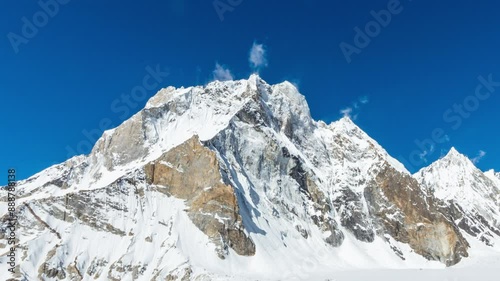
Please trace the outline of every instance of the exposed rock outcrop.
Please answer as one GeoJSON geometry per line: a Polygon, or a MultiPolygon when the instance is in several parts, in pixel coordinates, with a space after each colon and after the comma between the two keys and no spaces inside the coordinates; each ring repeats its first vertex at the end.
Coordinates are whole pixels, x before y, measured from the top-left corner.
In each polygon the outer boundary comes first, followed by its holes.
{"type": "Polygon", "coordinates": [[[255,245],[245,232],[242,222],[236,197],[232,187],[223,183],[219,170],[219,165],[215,153],[202,145],[196,136],[186,142],[163,155],[153,163],[146,165],[145,170],[148,182],[158,186],[158,190],[172,196],[185,200],[189,207],[187,211],[194,224],[208,236],[218,246],[219,254],[221,258],[228,254],[227,247],[231,247],[235,252],[241,255],[250,256],[255,254],[255,245]]]}
{"type": "Polygon", "coordinates": [[[365,191],[365,196],[370,204],[370,210],[377,218],[381,227],[380,231],[387,232],[398,241],[409,244],[416,252],[429,259],[438,260],[449,266],[458,263],[462,257],[468,257],[467,249],[469,245],[453,222],[442,214],[434,200],[425,196],[415,179],[409,176],[399,173],[387,164],[376,178],[375,182],[371,183],[365,191]]]}

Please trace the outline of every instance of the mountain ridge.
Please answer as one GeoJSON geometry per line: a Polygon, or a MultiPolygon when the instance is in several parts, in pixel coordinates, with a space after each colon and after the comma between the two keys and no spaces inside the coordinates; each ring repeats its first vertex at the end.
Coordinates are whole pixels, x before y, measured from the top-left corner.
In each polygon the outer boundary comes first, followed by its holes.
{"type": "MultiPolygon", "coordinates": [[[[21,227],[21,244],[25,255],[33,257],[22,265],[26,278],[78,278],[77,272],[84,273],[84,279],[117,280],[132,277],[136,279],[168,278],[174,280],[228,276],[235,278],[280,279],[294,277],[307,279],[318,271],[326,276],[333,270],[352,268],[414,268],[421,267],[432,268],[460,264],[477,238],[488,251],[495,251],[497,212],[490,216],[473,214],[478,206],[469,207],[463,197],[455,197],[453,205],[433,191],[444,188],[433,173],[431,178],[411,174],[381,146],[347,117],[328,124],[312,119],[305,97],[288,81],[271,86],[254,74],[248,80],[213,82],[205,86],[182,88],[169,87],[161,90],[147,102],[146,107],[116,128],[106,131],[87,156],[77,156],[43,171],[20,183],[18,197],[21,227]],[[112,256],[103,255],[97,249],[115,245],[114,241],[120,241],[112,256]],[[90,245],[84,237],[100,236],[109,244],[90,245]],[[42,247],[42,238],[52,237],[53,232],[60,233],[56,242],[42,247]],[[81,243],[89,246],[90,255],[75,246],[81,243]],[[27,245],[35,245],[41,250],[34,254],[27,245]],[[77,229],[83,236],[70,235],[77,229]],[[248,272],[247,276],[237,275],[237,271],[248,272]],[[59,245],[70,250],[67,254],[59,245]],[[144,255],[142,248],[151,251],[144,255]]],[[[456,162],[479,180],[477,191],[496,187],[496,183],[472,166],[453,148],[434,168],[441,171],[440,163],[456,162]]],[[[496,194],[476,192],[484,206],[495,207],[496,194]]]]}

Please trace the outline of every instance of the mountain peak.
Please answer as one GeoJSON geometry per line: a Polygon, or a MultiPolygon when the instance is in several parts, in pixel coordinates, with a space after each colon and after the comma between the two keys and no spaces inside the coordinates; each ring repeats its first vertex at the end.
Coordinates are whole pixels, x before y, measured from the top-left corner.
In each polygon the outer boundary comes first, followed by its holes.
{"type": "Polygon", "coordinates": [[[445,157],[454,157],[452,158],[461,157],[465,157],[464,155],[459,152],[458,151],[455,147],[451,147],[449,151],[445,157]]]}
{"type": "Polygon", "coordinates": [[[349,131],[353,131],[360,128],[352,121],[352,120],[349,116],[345,116],[340,119],[336,121],[331,123],[330,125],[336,128],[342,129],[342,131],[349,132],[349,131]]]}
{"type": "Polygon", "coordinates": [[[255,84],[263,79],[258,75],[260,74],[256,73],[252,73],[247,80],[249,82],[253,84],[255,84]]]}
{"type": "Polygon", "coordinates": [[[260,75],[257,73],[252,73],[249,77],[248,81],[249,80],[256,79],[261,79],[260,75]]]}
{"type": "Polygon", "coordinates": [[[441,159],[440,160],[450,161],[453,163],[457,164],[459,163],[470,164],[474,165],[467,156],[466,156],[458,151],[455,147],[451,147],[451,148],[447,154],[441,159]]]}
{"type": "MultiPolygon", "coordinates": [[[[474,173],[480,172],[470,160],[469,158],[457,151],[455,147],[452,147],[447,154],[443,157],[434,162],[428,166],[423,168],[416,173],[415,177],[420,180],[423,179],[428,181],[432,178],[433,182],[438,180],[442,182],[454,181],[458,176],[462,177],[462,176],[474,173]]],[[[454,183],[453,185],[458,185],[454,183]]]]}
{"type": "Polygon", "coordinates": [[[472,167],[475,169],[477,169],[476,165],[474,163],[472,159],[467,156],[457,151],[455,147],[452,147],[446,156],[445,156],[437,161],[435,162],[443,162],[443,161],[447,163],[446,166],[455,165],[455,166],[472,167]]]}
{"type": "MultiPolygon", "coordinates": [[[[438,198],[446,200],[450,199],[461,200],[469,200],[475,196],[477,203],[481,201],[479,198],[488,193],[488,185],[484,184],[485,174],[475,166],[471,160],[466,156],[460,153],[452,146],[447,155],[428,166],[422,169],[415,174],[415,178],[422,184],[425,189],[434,190],[434,193],[438,198]]],[[[467,202],[468,206],[473,206],[467,202]]]]}
{"type": "Polygon", "coordinates": [[[354,124],[354,123],[350,117],[351,116],[346,115],[342,117],[339,121],[344,122],[350,124],[354,124]]]}

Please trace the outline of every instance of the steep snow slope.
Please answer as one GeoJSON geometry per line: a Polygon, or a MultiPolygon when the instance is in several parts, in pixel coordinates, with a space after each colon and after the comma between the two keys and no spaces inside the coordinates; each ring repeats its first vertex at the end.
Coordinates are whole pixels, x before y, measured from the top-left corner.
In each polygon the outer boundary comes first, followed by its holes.
{"type": "MultiPolygon", "coordinates": [[[[468,243],[447,216],[450,209],[441,199],[426,195],[404,167],[348,118],[329,124],[312,120],[305,98],[288,82],[270,85],[253,74],[248,80],[209,83],[206,87],[166,88],[150,99],[145,108],[118,127],[103,134],[89,155],[76,157],[47,169],[25,181],[19,182],[18,194],[20,278],[27,280],[213,280],[311,280],[332,277],[337,270],[368,268],[436,268],[455,264],[468,255],[468,243]]],[[[0,244],[0,272],[6,272],[6,247],[0,244]]],[[[0,205],[0,214],[6,214],[6,205],[0,205]]],[[[487,247],[487,252],[497,253],[496,248],[487,247]]],[[[465,198],[456,195],[458,202],[465,198]]]]}

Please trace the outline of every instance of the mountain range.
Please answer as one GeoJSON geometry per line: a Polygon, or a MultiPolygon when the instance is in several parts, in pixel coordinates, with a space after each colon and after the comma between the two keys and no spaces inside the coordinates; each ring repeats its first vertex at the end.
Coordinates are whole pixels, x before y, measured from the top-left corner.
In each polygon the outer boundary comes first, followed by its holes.
{"type": "MultiPolygon", "coordinates": [[[[76,156],[19,182],[17,188],[18,245],[16,275],[17,280],[324,280],[339,271],[379,269],[440,269],[500,263],[500,173],[493,171],[483,172],[453,147],[446,156],[413,174],[347,117],[329,124],[311,119],[307,101],[289,81],[270,86],[256,74],[247,79],[236,81],[214,81],[205,86],[162,89],[148,101],[145,107],[119,126],[104,133],[88,155],[76,156]]],[[[0,234],[0,273],[7,272],[7,256],[6,231],[0,234]]],[[[8,207],[4,203],[0,206],[1,228],[7,230],[8,207]]],[[[0,200],[6,201],[7,193],[2,190],[0,200]]]]}

